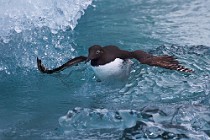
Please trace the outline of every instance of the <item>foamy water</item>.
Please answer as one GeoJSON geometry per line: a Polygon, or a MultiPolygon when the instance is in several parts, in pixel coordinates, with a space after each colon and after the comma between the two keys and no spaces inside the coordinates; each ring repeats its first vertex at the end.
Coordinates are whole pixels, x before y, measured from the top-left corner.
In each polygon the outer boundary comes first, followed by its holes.
{"type": "Polygon", "coordinates": [[[210,44],[209,40],[210,34],[209,18],[210,14],[208,1],[189,1],[157,1],[153,0],[147,1],[124,0],[120,1],[106,0],[107,1],[97,0],[93,1],[89,0],[33,1],[27,0],[12,1],[0,1],[0,115],[0,139],[209,139],[210,128],[209,124],[210,118],[209,110],[210,100],[210,44]],[[105,45],[116,45],[125,50],[135,50],[140,49],[156,55],[166,54],[175,56],[183,65],[194,70],[193,74],[188,74],[140,64],[135,60],[129,77],[127,81],[98,82],[92,70],[88,65],[83,63],[65,70],[63,72],[52,75],[41,74],[37,69],[36,62],[36,57],[41,58],[47,67],[53,68],[62,64],[71,58],[81,55],[87,55],[89,46],[94,44],[105,45]]]}

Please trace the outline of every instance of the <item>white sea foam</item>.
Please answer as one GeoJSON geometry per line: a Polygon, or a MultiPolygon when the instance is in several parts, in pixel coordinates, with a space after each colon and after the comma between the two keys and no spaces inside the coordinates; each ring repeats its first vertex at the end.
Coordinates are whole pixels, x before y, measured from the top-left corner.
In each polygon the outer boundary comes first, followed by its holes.
{"type": "Polygon", "coordinates": [[[46,1],[40,0],[33,1],[31,0],[14,0],[6,1],[0,0],[0,36],[1,38],[9,35],[10,32],[13,31],[20,33],[24,30],[31,30],[31,28],[38,27],[49,27],[53,33],[55,33],[59,30],[64,30],[68,28],[74,29],[75,28],[77,24],[77,20],[84,14],[84,10],[92,3],[92,0],[58,0],[60,1],[52,0],[44,0],[46,1]]]}

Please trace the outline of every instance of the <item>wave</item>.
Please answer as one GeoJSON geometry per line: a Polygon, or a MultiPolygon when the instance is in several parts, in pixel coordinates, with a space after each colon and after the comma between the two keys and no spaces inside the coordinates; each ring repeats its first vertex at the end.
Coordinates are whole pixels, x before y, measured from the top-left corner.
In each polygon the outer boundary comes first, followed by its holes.
{"type": "Polygon", "coordinates": [[[69,59],[69,57],[73,57],[74,48],[73,30],[76,26],[81,16],[85,14],[84,10],[92,3],[92,0],[62,0],[58,1],[54,0],[48,0],[44,1],[40,0],[35,1],[27,0],[20,0],[18,1],[13,0],[9,1],[0,1],[0,64],[0,71],[9,74],[13,73],[14,74],[20,69],[24,69],[24,72],[36,67],[36,60],[35,62],[37,56],[41,57],[48,56],[47,60],[52,60],[56,58],[56,61],[65,59],[69,59]]]}
{"type": "Polygon", "coordinates": [[[29,0],[20,0],[17,2],[16,0],[12,0],[10,1],[1,1],[0,4],[0,29],[1,27],[0,33],[0,37],[5,41],[3,42],[8,42],[8,38],[5,38],[11,34],[11,31],[15,31],[16,33],[20,33],[25,30],[30,30],[36,27],[40,28],[45,27],[49,27],[52,32],[52,33],[56,33],[60,30],[65,30],[70,27],[73,31],[77,24],[77,20],[84,14],[84,10],[92,3],[92,0],[62,0],[58,1],[54,0],[44,0],[46,1],[39,0],[35,1],[29,0]]]}
{"type": "Polygon", "coordinates": [[[105,138],[112,133],[112,138],[114,134],[123,139],[131,139],[148,138],[155,139],[159,138],[164,139],[209,139],[208,132],[209,128],[204,125],[208,122],[209,112],[208,114],[209,108],[208,106],[189,105],[185,105],[148,105],[144,107],[139,110],[119,110],[97,109],[81,108],[77,107],[72,110],[69,110],[67,114],[59,118],[59,123],[65,135],[70,136],[75,138],[73,139],[80,139],[77,137],[91,137],[98,138],[96,137],[105,138]],[[118,130],[118,134],[114,132],[118,130]],[[106,132],[107,129],[111,131],[106,132]],[[79,136],[77,134],[79,130],[79,136]]]}

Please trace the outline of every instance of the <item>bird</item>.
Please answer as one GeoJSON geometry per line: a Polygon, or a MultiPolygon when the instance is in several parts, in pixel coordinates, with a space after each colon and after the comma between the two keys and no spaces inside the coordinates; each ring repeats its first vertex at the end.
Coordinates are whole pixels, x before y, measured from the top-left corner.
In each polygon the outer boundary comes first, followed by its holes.
{"type": "Polygon", "coordinates": [[[71,59],[62,65],[53,69],[49,69],[47,68],[43,65],[41,60],[37,57],[37,66],[39,71],[43,73],[49,74],[53,74],[54,73],[59,72],[67,68],[77,64],[81,62],[85,62],[86,63],[90,61],[90,64],[95,74],[99,80],[105,80],[111,78],[118,77],[123,78],[128,77],[131,70],[131,66],[133,62],[131,59],[135,59],[141,63],[142,64],[146,64],[150,66],[154,66],[161,67],[167,69],[173,70],[190,73],[194,71],[192,69],[186,68],[179,63],[173,56],[166,55],[156,56],[141,50],[129,51],[120,49],[120,48],[114,45],[102,46],[98,45],[94,45],[88,48],[88,56],[79,56],[72,59],[71,59]]]}

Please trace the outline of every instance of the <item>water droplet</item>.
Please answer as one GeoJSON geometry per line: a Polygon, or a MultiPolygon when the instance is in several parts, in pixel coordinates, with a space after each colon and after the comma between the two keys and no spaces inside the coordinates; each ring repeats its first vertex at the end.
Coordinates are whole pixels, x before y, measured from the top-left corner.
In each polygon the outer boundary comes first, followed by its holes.
{"type": "Polygon", "coordinates": [[[71,48],[72,53],[74,51],[76,50],[73,48],[71,48]]]}
{"type": "Polygon", "coordinates": [[[5,43],[9,43],[10,39],[8,38],[3,38],[3,42],[5,43]]]}
{"type": "Polygon", "coordinates": [[[57,34],[58,32],[56,29],[52,29],[51,31],[53,34],[57,34]]]}
{"type": "Polygon", "coordinates": [[[22,30],[17,26],[15,26],[14,30],[18,33],[22,32],[22,30]]]}
{"type": "Polygon", "coordinates": [[[48,40],[48,38],[49,37],[45,36],[44,35],[43,40],[47,41],[45,40],[48,40]]]}

